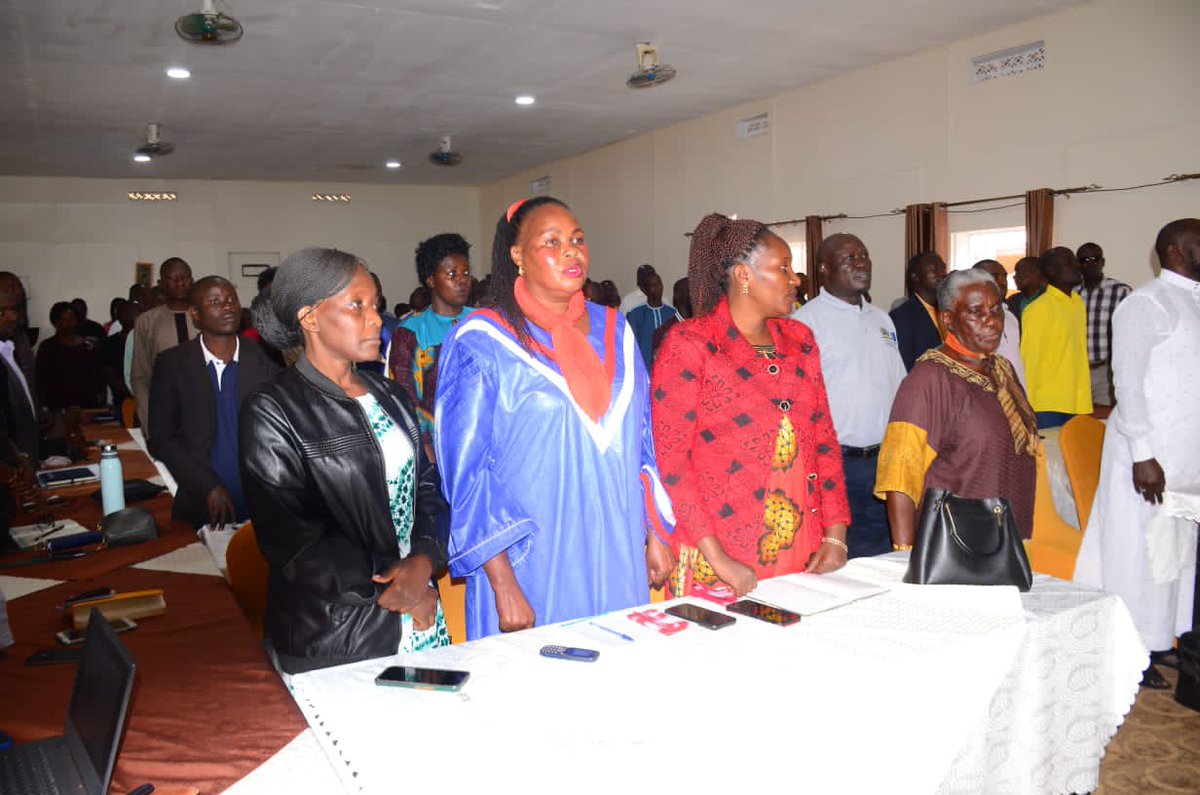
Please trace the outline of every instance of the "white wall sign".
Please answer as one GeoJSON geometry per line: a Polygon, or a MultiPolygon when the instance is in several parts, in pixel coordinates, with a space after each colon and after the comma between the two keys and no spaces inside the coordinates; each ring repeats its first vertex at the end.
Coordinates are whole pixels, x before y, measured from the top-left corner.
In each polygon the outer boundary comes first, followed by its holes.
{"type": "Polygon", "coordinates": [[[765,112],[755,116],[739,120],[737,124],[737,137],[742,139],[763,135],[769,132],[769,113],[765,112]]]}

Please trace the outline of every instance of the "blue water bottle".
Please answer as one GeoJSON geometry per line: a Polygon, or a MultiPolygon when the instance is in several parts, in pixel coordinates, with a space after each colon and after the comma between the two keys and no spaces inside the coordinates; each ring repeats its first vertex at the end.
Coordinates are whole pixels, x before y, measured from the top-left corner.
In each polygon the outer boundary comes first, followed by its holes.
{"type": "Polygon", "coordinates": [[[116,445],[107,443],[102,446],[99,469],[100,473],[102,504],[102,509],[105,516],[125,508],[124,485],[122,468],[116,445]]]}

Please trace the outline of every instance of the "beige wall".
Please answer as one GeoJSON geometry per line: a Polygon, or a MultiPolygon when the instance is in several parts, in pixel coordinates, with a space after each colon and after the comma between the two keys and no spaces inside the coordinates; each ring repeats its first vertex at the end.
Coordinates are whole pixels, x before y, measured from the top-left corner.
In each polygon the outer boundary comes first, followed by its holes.
{"type": "MultiPolygon", "coordinates": [[[[212,273],[229,275],[229,252],[279,252],[282,257],[299,248],[314,245],[339,247],[361,256],[379,274],[390,305],[405,299],[417,283],[412,256],[418,241],[442,231],[458,231],[476,247],[480,247],[478,188],[174,180],[170,181],[0,177],[0,267],[25,277],[30,290],[30,322],[49,332],[48,312],[52,302],[79,296],[88,301],[91,317],[106,322],[110,298],[125,294],[134,277],[135,261],[159,262],[174,254],[188,260],[196,277],[212,273]],[[167,205],[129,202],[128,190],[172,190],[180,199],[167,205]],[[349,192],[353,199],[349,205],[314,203],[310,195],[317,192],[349,192]]],[[[240,295],[247,305],[253,295],[243,288],[240,295]]],[[[490,250],[490,234],[482,248],[490,250]]]]}
{"type": "MultiPolygon", "coordinates": [[[[589,236],[595,277],[616,279],[622,290],[632,289],[634,268],[643,261],[654,262],[669,283],[686,272],[687,233],[705,213],[715,210],[772,222],[812,214],[872,214],[919,201],[953,201],[1096,183],[1114,187],[1155,181],[1169,174],[1200,171],[1200,47],[1200,4],[1192,0],[1103,0],[633,138],[483,186],[481,208],[487,227],[510,202],[527,194],[530,179],[551,175],[551,193],[571,203],[589,236]],[[1044,39],[1045,69],[973,85],[969,73],[971,57],[1044,39]],[[771,133],[748,141],[735,138],[736,120],[765,111],[771,113],[771,133]]],[[[1056,243],[1074,247],[1091,239],[1105,247],[1109,274],[1137,285],[1151,276],[1153,236],[1166,220],[1200,214],[1200,181],[1135,192],[1085,195],[1056,201],[1056,243]]],[[[903,218],[828,222],[825,232],[849,231],[859,235],[871,250],[876,268],[874,300],[885,306],[902,291],[903,218]]],[[[952,216],[953,231],[1022,225],[1022,209],[952,216]]],[[[803,236],[799,230],[785,230],[785,237],[803,236]]]]}
{"type": "MultiPolygon", "coordinates": [[[[79,295],[90,301],[93,316],[105,320],[108,300],[132,283],[133,263],[183,255],[197,274],[228,271],[229,251],[289,252],[305,245],[336,245],[362,255],[380,274],[390,303],[405,299],[416,283],[411,257],[417,241],[440,231],[460,231],[475,247],[476,272],[487,271],[494,221],[510,202],[527,194],[530,179],[550,175],[553,192],[574,207],[591,241],[593,274],[630,290],[636,265],[653,261],[669,283],[686,272],[687,231],[712,210],[777,221],[811,214],[871,214],[918,201],[949,201],[1095,183],[1111,187],[1154,181],[1170,173],[1200,171],[1197,142],[1200,138],[1200,4],[1193,0],[1104,0],[645,134],[477,188],[401,187],[291,183],[72,179],[0,177],[0,267],[29,277],[34,324],[46,326],[50,302],[79,295]],[[972,86],[970,57],[1038,40],[1046,41],[1045,69],[972,86]],[[771,134],[745,141],[735,138],[736,120],[764,111],[771,113],[771,134]],[[124,196],[129,189],[177,191],[181,199],[169,205],[132,204],[124,196]],[[349,206],[312,203],[313,191],[353,193],[349,206]]],[[[1057,201],[1056,242],[1074,246],[1091,239],[1105,246],[1111,275],[1138,284],[1150,276],[1152,236],[1167,219],[1200,215],[1200,181],[1135,192],[1086,195],[1057,201]]],[[[852,231],[864,239],[876,263],[875,301],[885,306],[902,291],[903,219],[898,217],[829,222],[825,232],[852,231]]],[[[952,216],[953,230],[1021,225],[1023,213],[1018,209],[952,216]]],[[[790,240],[802,236],[802,229],[782,229],[790,240]]]]}

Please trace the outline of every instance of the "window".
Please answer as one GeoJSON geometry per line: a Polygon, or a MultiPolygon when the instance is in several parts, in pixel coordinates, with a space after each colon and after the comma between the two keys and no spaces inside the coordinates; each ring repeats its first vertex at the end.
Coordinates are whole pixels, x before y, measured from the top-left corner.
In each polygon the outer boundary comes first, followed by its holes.
{"type": "Polygon", "coordinates": [[[786,241],[791,251],[793,272],[808,275],[807,252],[806,241],[803,239],[786,241]]]}
{"type": "Polygon", "coordinates": [[[952,233],[951,238],[952,253],[950,267],[956,270],[969,268],[982,259],[993,259],[999,261],[1010,275],[1009,282],[1010,290],[1015,289],[1011,278],[1016,262],[1025,256],[1026,244],[1026,229],[1022,227],[976,230],[952,233]]]}

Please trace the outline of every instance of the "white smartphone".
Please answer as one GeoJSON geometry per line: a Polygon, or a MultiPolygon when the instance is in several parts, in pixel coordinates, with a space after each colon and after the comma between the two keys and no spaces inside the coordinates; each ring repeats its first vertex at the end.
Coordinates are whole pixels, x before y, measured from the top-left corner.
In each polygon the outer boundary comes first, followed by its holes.
{"type": "MultiPolygon", "coordinates": [[[[85,641],[86,629],[77,630],[73,629],[56,633],[56,637],[59,643],[66,646],[72,646],[81,644],[85,641]]],[[[108,621],[110,626],[114,632],[119,633],[129,631],[134,629],[138,626],[133,620],[126,618],[122,618],[108,621]]]]}

